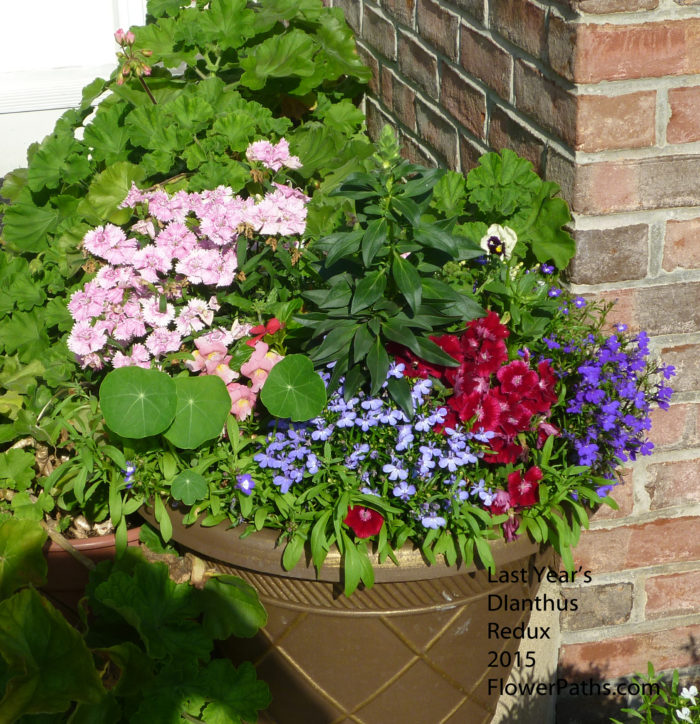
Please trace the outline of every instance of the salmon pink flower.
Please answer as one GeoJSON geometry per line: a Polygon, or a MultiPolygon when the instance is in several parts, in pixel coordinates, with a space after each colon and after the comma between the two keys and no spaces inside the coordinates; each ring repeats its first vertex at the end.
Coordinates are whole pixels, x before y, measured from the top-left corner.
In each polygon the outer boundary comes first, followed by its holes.
{"type": "Polygon", "coordinates": [[[252,413],[256,400],[256,396],[250,387],[238,383],[232,382],[226,386],[232,402],[231,413],[240,421],[245,420],[252,413]]]}

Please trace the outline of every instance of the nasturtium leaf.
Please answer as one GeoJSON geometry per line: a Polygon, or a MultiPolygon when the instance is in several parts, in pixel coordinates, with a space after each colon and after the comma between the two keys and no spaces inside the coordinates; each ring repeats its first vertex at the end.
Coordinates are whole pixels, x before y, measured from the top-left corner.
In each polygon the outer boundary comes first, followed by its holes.
{"type": "Polygon", "coordinates": [[[106,693],[96,669],[91,655],[80,633],[68,623],[62,615],[33,589],[24,589],[0,603],[0,650],[7,664],[8,682],[0,706],[0,722],[14,722],[23,714],[66,712],[72,702],[98,702],[106,693]]]}
{"type": "Polygon", "coordinates": [[[169,427],[176,413],[177,401],[177,394],[174,380],[167,374],[159,371],[137,367],[123,367],[114,370],[107,374],[100,387],[99,395],[101,407],[107,426],[119,435],[129,438],[142,438],[161,433],[169,427]]]}
{"type": "Polygon", "coordinates": [[[17,589],[30,583],[36,586],[42,586],[46,581],[47,565],[42,551],[42,547],[48,535],[38,523],[11,518],[0,525],[0,599],[4,599],[11,595],[17,589]]]}
{"type": "Polygon", "coordinates": [[[177,500],[182,501],[185,505],[190,506],[196,502],[205,498],[208,492],[208,485],[204,477],[193,470],[186,470],[176,476],[171,485],[171,496],[177,500]]]}
{"type": "Polygon", "coordinates": [[[256,590],[249,584],[237,576],[229,575],[220,575],[207,581],[201,595],[204,613],[203,624],[204,629],[212,638],[223,640],[233,636],[249,638],[255,635],[267,622],[267,614],[258,597],[256,590]]]}
{"type": "Polygon", "coordinates": [[[320,414],[326,403],[326,390],[322,379],[314,370],[313,363],[305,355],[293,354],[286,357],[273,367],[261,391],[260,399],[272,415],[282,418],[290,418],[294,421],[305,421],[320,414]]]}
{"type": "Polygon", "coordinates": [[[215,375],[202,375],[194,377],[178,377],[174,379],[177,401],[174,420],[163,436],[177,447],[187,449],[195,448],[208,440],[215,438],[222,432],[231,407],[231,398],[222,379],[215,375]]]}

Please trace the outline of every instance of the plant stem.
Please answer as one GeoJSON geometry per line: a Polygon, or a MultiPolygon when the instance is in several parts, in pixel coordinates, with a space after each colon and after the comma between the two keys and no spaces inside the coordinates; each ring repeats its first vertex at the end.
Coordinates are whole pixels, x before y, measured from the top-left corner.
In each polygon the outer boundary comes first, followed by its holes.
{"type": "Polygon", "coordinates": [[[156,100],[152,94],[148,86],[142,76],[139,76],[139,80],[142,86],[146,92],[150,99],[154,105],[158,105],[156,100]]]}
{"type": "Polygon", "coordinates": [[[46,531],[51,539],[64,550],[72,556],[89,570],[94,570],[96,566],[94,562],[81,553],[61,534],[47,525],[43,520],[41,524],[46,531]]]}

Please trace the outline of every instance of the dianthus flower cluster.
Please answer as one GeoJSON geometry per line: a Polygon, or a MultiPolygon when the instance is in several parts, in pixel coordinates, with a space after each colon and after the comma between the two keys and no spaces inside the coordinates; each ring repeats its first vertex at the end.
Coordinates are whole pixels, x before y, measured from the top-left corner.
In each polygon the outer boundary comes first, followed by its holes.
{"type": "Polygon", "coordinates": [[[483,458],[489,463],[512,463],[524,456],[525,450],[517,440],[518,434],[529,431],[538,431],[538,443],[540,447],[548,435],[558,433],[557,427],[545,421],[558,397],[555,389],[557,380],[548,361],[540,361],[535,372],[526,359],[509,360],[508,351],[504,340],[510,335],[495,312],[490,312],[487,316],[471,321],[461,335],[446,335],[430,338],[459,363],[456,368],[425,363],[405,348],[395,347],[396,358],[405,365],[404,374],[409,377],[434,377],[453,390],[447,401],[449,409],[444,424],[452,427],[458,422],[485,433],[491,450],[483,458]]]}
{"type": "MultiPolygon", "coordinates": [[[[251,387],[233,382],[239,373],[229,368],[229,345],[251,332],[251,326],[235,322],[230,330],[212,326],[220,305],[215,294],[233,285],[237,271],[237,243],[243,239],[253,253],[273,236],[293,237],[287,244],[296,247],[305,229],[308,197],[296,188],[273,182],[273,190],[259,198],[236,196],[227,186],[197,193],[179,191],[171,195],[162,190],[141,191],[133,184],[122,206],[142,208],[147,215],[125,230],[110,223],[87,232],[82,243],[84,251],[103,262],[92,280],[72,294],[67,307],[75,323],[67,340],[68,348],[77,355],[80,365],[91,368],[160,365],[166,355],[188,350],[185,344],[194,338],[194,362],[188,363],[190,370],[220,375],[228,385],[237,418],[247,417],[271,366],[280,359],[256,336],[252,358],[239,371],[254,381],[251,387]]],[[[276,171],[286,159],[296,169],[295,159],[266,141],[277,155],[269,162],[276,171]]]]}
{"type": "MultiPolygon", "coordinates": [[[[562,434],[572,442],[575,453],[574,464],[589,465],[598,476],[614,480],[614,470],[620,461],[635,460],[638,455],[650,455],[654,446],[646,437],[646,433],[651,427],[650,411],[653,403],[666,410],[673,390],[663,382],[676,374],[672,366],[657,368],[649,359],[648,337],[644,331],[630,338],[617,333],[600,339],[592,334],[587,335],[580,345],[562,343],[553,337],[548,340],[549,347],[584,359],[575,367],[575,382],[571,388],[566,409],[567,422],[562,434]]],[[[624,332],[624,325],[618,325],[617,332],[624,332]]]]}
{"type": "MultiPolygon", "coordinates": [[[[254,459],[258,469],[253,477],[265,478],[282,493],[298,491],[328,476],[343,485],[327,459],[330,449],[335,464],[353,472],[364,496],[377,496],[402,509],[425,528],[440,528],[446,525],[450,514],[468,500],[485,508],[491,504],[495,494],[485,487],[484,481],[469,482],[468,475],[474,478],[475,464],[482,457],[488,435],[467,431],[463,426],[445,427],[449,409],[438,402],[432,379],[418,379],[410,390],[415,413],[410,417],[396,405],[386,392],[386,384],[378,396],[372,397],[363,392],[344,401],[342,385],[331,394],[323,414],[305,423],[277,423],[275,431],[267,435],[254,459]]],[[[388,378],[403,376],[403,364],[391,365],[388,378]]],[[[360,525],[363,507],[359,506],[349,519],[360,525]]],[[[331,375],[323,374],[326,384],[331,375]]],[[[367,517],[376,523],[376,515],[367,517]]]]}

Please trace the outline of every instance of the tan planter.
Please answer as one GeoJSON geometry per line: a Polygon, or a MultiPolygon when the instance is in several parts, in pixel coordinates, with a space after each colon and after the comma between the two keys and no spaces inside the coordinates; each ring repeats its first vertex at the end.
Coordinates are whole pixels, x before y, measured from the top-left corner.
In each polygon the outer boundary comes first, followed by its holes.
{"type": "Polygon", "coordinates": [[[489,612],[488,594],[508,595],[511,600],[535,597],[538,584],[531,567],[547,565],[553,556],[524,538],[514,543],[494,542],[492,549],[500,573],[511,572],[509,584],[490,581],[487,572],[472,567],[460,570],[442,565],[427,566],[419,551],[407,547],[399,552],[399,568],[392,563],[375,566],[377,582],[371,590],[359,590],[347,599],[340,584],[339,554],[332,550],[318,580],[309,561],[286,573],[281,567],[281,548],[275,548],[276,532],[267,529],[240,540],[240,529],[183,527],[180,512],[170,510],[175,540],[208,559],[218,571],[239,575],[255,587],[268,613],[268,624],[252,641],[229,640],[222,650],[235,662],[251,660],[272,691],[273,703],[260,717],[260,724],[486,724],[492,718],[498,698],[498,684],[489,686],[489,679],[507,681],[511,661],[521,642],[516,638],[489,638],[489,625],[526,626],[530,612],[489,612]]]}

